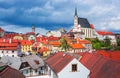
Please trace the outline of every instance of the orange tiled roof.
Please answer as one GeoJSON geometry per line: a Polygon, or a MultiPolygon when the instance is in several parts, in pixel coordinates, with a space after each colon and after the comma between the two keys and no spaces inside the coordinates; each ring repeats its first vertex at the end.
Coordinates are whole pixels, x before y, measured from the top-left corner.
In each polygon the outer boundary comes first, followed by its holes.
{"type": "Polygon", "coordinates": [[[49,51],[49,49],[45,47],[41,47],[38,52],[43,53],[41,52],[49,51]]]}
{"type": "Polygon", "coordinates": [[[85,39],[80,40],[79,38],[75,39],[77,40],[77,43],[84,44],[90,44],[91,42],[85,39]]]}
{"type": "Polygon", "coordinates": [[[32,41],[25,40],[21,40],[21,45],[32,45],[32,41]]]}
{"type": "Polygon", "coordinates": [[[57,41],[55,42],[51,41],[53,42],[49,42],[49,44],[55,46],[59,46],[61,43],[57,41]]]}
{"type": "Polygon", "coordinates": [[[81,49],[86,48],[81,44],[71,44],[71,47],[74,49],[81,49]]]}

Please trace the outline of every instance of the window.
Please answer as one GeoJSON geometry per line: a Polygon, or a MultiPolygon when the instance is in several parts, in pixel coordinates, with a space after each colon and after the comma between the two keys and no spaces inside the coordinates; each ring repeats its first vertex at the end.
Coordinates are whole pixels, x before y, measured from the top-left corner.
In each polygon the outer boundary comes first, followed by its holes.
{"type": "Polygon", "coordinates": [[[1,52],[4,53],[4,51],[1,52]]]}
{"type": "Polygon", "coordinates": [[[11,56],[14,57],[14,55],[11,56]]]}
{"type": "Polygon", "coordinates": [[[14,51],[11,52],[14,53],[14,51]]]}
{"type": "Polygon", "coordinates": [[[76,72],[77,70],[77,64],[72,64],[72,72],[76,72]]]}

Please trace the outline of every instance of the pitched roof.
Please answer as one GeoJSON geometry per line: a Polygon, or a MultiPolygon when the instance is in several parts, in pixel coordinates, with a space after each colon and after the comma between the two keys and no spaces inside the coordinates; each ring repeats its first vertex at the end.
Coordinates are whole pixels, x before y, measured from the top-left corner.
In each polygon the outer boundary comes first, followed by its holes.
{"type": "Polygon", "coordinates": [[[67,64],[68,64],[74,59],[71,55],[67,54],[64,55],[62,52],[59,52],[54,55],[50,57],[45,61],[51,68],[55,73],[59,73],[62,69],[64,69],[65,66],[66,68],[67,64]]]}
{"type": "Polygon", "coordinates": [[[25,78],[25,76],[17,70],[12,68],[8,66],[6,66],[4,70],[0,72],[0,77],[3,78],[9,78],[7,77],[12,78],[25,78]]]}
{"type": "Polygon", "coordinates": [[[81,44],[71,44],[71,47],[74,49],[81,49],[86,48],[81,44]]]}
{"type": "Polygon", "coordinates": [[[45,47],[41,47],[38,51],[38,52],[43,53],[41,52],[49,51],[49,49],[45,47]]]}
{"type": "Polygon", "coordinates": [[[90,28],[90,25],[87,19],[85,18],[78,18],[78,24],[82,25],[81,26],[81,27],[86,28],[90,28]]]}
{"type": "Polygon", "coordinates": [[[119,61],[120,59],[120,51],[110,51],[100,50],[95,51],[99,54],[103,55],[103,56],[111,59],[115,61],[119,61]]]}
{"type": "Polygon", "coordinates": [[[34,69],[36,69],[42,66],[44,66],[44,61],[41,59],[43,58],[41,58],[36,55],[29,55],[21,58],[22,64],[24,62],[28,62],[29,65],[34,69]],[[39,64],[36,63],[37,60],[39,64]]]}
{"type": "Polygon", "coordinates": [[[82,58],[80,60],[81,63],[88,68],[91,72],[89,76],[91,77],[89,78],[120,78],[120,61],[119,63],[111,60],[102,56],[102,55],[95,53],[91,53],[85,52],[82,56],[82,58]]]}
{"type": "Polygon", "coordinates": [[[113,35],[113,32],[105,31],[95,31],[100,35],[113,35]]]}
{"type": "Polygon", "coordinates": [[[49,44],[55,46],[59,46],[61,43],[58,41],[54,41],[56,42],[51,41],[50,43],[49,41],[49,44]]]}

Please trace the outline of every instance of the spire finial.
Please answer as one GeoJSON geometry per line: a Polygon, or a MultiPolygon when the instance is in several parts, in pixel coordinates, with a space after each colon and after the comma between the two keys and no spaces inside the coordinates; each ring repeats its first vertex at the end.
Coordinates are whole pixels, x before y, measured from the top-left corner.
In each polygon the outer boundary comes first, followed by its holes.
{"type": "Polygon", "coordinates": [[[75,8],[75,16],[77,16],[77,8],[75,8]]]}

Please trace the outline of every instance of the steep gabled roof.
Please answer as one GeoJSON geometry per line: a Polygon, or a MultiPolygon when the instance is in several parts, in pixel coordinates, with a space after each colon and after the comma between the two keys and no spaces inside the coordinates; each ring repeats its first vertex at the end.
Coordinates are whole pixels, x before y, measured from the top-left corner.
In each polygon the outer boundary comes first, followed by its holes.
{"type": "Polygon", "coordinates": [[[95,53],[91,53],[85,52],[87,53],[82,54],[82,58],[80,60],[81,63],[88,68],[91,72],[89,76],[91,77],[89,78],[120,78],[120,61],[119,63],[114,61],[112,61],[112,60],[102,56],[102,55],[95,53]]]}
{"type": "Polygon", "coordinates": [[[78,18],[78,23],[79,25],[80,23],[81,27],[86,28],[91,28],[90,25],[90,24],[86,18],[78,18]]]}
{"type": "Polygon", "coordinates": [[[0,78],[25,78],[25,76],[17,70],[12,68],[8,66],[6,66],[4,70],[0,72],[0,78]]]}
{"type": "Polygon", "coordinates": [[[61,52],[59,52],[54,55],[50,57],[46,60],[46,62],[51,68],[55,73],[59,73],[60,71],[64,69],[64,67],[65,67],[74,59],[71,55],[67,54],[65,55],[61,52]]]}

